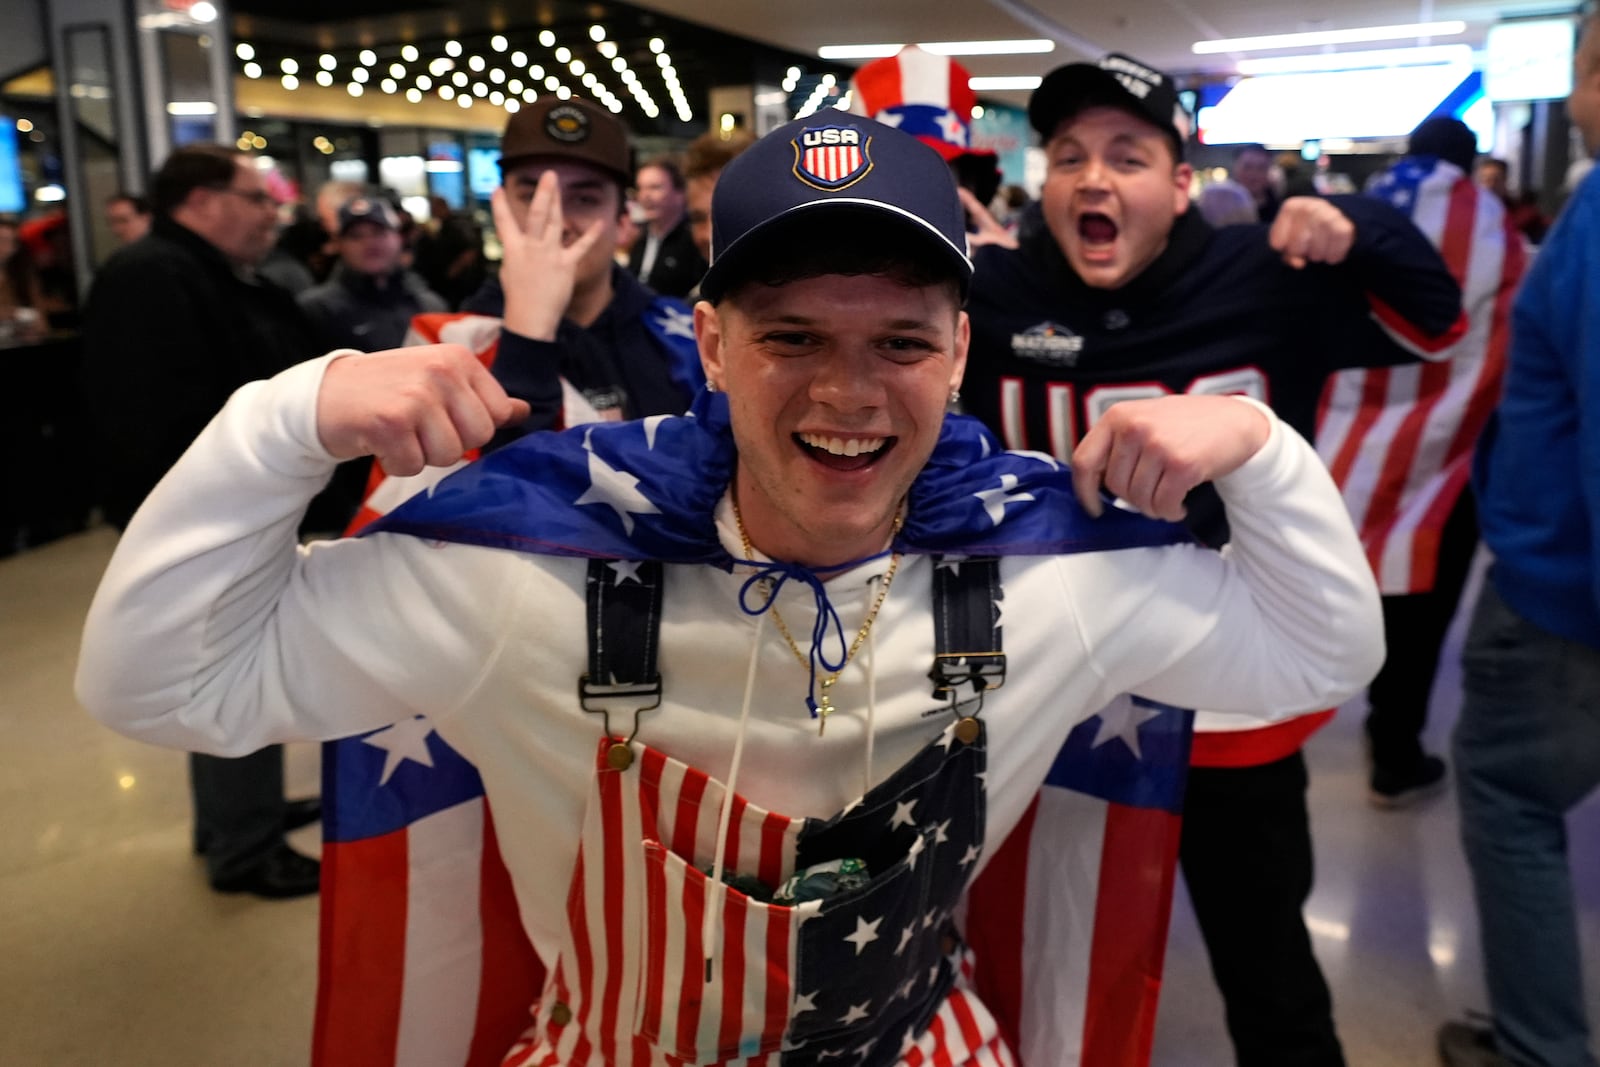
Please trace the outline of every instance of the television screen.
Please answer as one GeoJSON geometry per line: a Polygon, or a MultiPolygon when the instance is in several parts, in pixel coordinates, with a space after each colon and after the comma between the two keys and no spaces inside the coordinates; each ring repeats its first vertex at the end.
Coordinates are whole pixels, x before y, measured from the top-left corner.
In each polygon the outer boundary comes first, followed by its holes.
{"type": "Polygon", "coordinates": [[[27,206],[25,191],[20,164],[18,141],[15,120],[0,113],[0,214],[21,214],[27,206]]]}
{"type": "Polygon", "coordinates": [[[1501,23],[1491,27],[1486,38],[1484,77],[1485,92],[1491,101],[1524,101],[1564,98],[1571,92],[1575,26],[1567,19],[1501,23]]]}
{"type": "Polygon", "coordinates": [[[468,184],[473,196],[487,200],[501,181],[501,173],[499,165],[500,151],[498,147],[470,147],[467,151],[467,172],[468,184]]]}

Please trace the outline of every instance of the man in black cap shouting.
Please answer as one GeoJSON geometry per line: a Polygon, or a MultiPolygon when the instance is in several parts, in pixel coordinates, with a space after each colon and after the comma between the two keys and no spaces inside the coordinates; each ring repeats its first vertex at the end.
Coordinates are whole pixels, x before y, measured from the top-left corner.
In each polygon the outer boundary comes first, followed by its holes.
{"type": "MultiPolygon", "coordinates": [[[[1459,289],[1428,241],[1391,207],[1363,197],[1289,198],[1271,225],[1211,229],[1190,206],[1192,169],[1183,156],[1190,126],[1171,79],[1131,57],[1110,54],[1099,63],[1077,63],[1051,71],[1030,99],[1029,115],[1048,156],[1041,204],[1045,226],[1016,249],[980,249],[970,310],[974,334],[963,403],[1015,449],[1038,449],[1064,459],[1122,401],[1172,394],[1244,394],[1269,404],[1288,424],[1310,438],[1324,379],[1339,366],[1402,362],[1447,348],[1462,327],[1459,289]]],[[[1300,913],[1313,881],[1302,741],[1332,714],[1305,715],[1262,728],[1199,713],[1181,844],[1182,867],[1224,1000],[1240,1067],[1342,1064],[1330,1001],[1300,913]]],[[[1226,539],[1226,522],[1213,515],[1207,539],[1226,539]]],[[[1192,500],[1194,519],[1207,508],[1192,500]]]]}
{"type": "Polygon", "coordinates": [[[547,96],[511,115],[501,142],[502,184],[492,198],[495,225],[504,251],[500,274],[462,304],[461,311],[504,318],[492,371],[512,395],[528,401],[534,411],[524,428],[544,428],[559,422],[564,378],[604,420],[683,412],[703,380],[693,348],[689,309],[682,301],[656,295],[613,261],[632,165],[626,128],[612,114],[590,101],[547,96]]]}
{"type": "MultiPolygon", "coordinates": [[[[830,114],[783,125],[728,165],[713,204],[713,258],[694,317],[707,383],[691,414],[527,435],[401,506],[367,536],[295,550],[292,518],[336,460],[370,451],[398,474],[452,461],[525,413],[461,346],[325,356],[240,392],[154,495],[120,544],[87,623],[77,692],[101,718],[147,740],[237,751],[287,736],[343,737],[395,724],[414,740],[405,757],[388,737],[383,780],[433,771],[433,727],[477,765],[529,939],[550,970],[512,1062],[583,1064],[628,1057],[754,1064],[779,1055],[866,1065],[1015,1063],[995,1018],[972,986],[960,902],[992,846],[1018,824],[1065,737],[1085,715],[1126,690],[1215,702],[1245,713],[1342,700],[1377,669],[1377,594],[1340,498],[1310,448],[1257,402],[1225,396],[1167,398],[1119,408],[1085,438],[1073,469],[1036,454],[1001,453],[977,423],[945,412],[968,355],[964,216],[945,162],[909,135],[863,117],[830,114]],[[1102,488],[1149,514],[1175,519],[1196,480],[1211,478],[1237,521],[1230,555],[1196,549],[1183,527],[1103,506],[1102,488]]],[[[539,177],[521,237],[552,242],[556,177],[539,177]]]]}

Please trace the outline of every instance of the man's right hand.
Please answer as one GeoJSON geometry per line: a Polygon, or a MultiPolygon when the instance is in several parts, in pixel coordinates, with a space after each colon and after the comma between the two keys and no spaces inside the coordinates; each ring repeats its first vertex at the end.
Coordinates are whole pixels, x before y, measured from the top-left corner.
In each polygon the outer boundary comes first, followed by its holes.
{"type": "Polygon", "coordinates": [[[373,455],[388,473],[403,476],[416,474],[425,467],[455,464],[468,450],[487,444],[497,427],[527,419],[530,412],[527,402],[511,398],[467,348],[451,343],[337,357],[328,364],[317,399],[317,432],[324,447],[338,460],[373,455]]]}
{"type": "Polygon", "coordinates": [[[502,248],[500,279],[505,299],[504,326],[513,332],[536,340],[552,341],[572,297],[579,262],[600,237],[603,228],[598,220],[570,243],[566,243],[561,187],[557,173],[552,170],[540,175],[533,197],[519,219],[504,186],[495,189],[491,198],[491,209],[502,248]]]}

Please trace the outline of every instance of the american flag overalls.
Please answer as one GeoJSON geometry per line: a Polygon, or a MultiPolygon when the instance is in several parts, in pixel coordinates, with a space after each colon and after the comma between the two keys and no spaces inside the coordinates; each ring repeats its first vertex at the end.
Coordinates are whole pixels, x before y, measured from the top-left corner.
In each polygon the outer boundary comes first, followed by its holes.
{"type": "Polygon", "coordinates": [[[733,796],[724,859],[728,870],[774,887],[805,866],[849,856],[867,860],[871,883],[830,899],[787,906],[768,904],[709,880],[724,784],[639,742],[630,767],[618,771],[606,758],[615,741],[601,740],[567,910],[567,932],[529,1029],[505,1058],[505,1067],[577,1067],[594,1064],[675,1067],[682,1064],[863,1065],[1015,1067],[992,1016],[967,987],[970,961],[951,920],[983,845],[985,734],[964,745],[952,725],[908,763],[830,820],[789,818],[733,796]],[[702,923],[707,906],[720,912],[712,945],[703,944],[702,923]]]}

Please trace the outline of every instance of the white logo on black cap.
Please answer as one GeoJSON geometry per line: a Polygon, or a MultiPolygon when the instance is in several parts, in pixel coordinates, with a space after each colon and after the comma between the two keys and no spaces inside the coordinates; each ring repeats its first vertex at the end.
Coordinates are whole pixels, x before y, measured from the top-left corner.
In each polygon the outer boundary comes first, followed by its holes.
{"type": "Polygon", "coordinates": [[[545,119],[544,125],[546,134],[553,139],[568,144],[579,144],[587,140],[591,133],[590,117],[580,108],[570,105],[560,105],[551,109],[545,119]]]}

